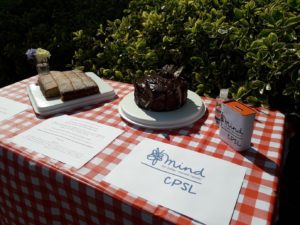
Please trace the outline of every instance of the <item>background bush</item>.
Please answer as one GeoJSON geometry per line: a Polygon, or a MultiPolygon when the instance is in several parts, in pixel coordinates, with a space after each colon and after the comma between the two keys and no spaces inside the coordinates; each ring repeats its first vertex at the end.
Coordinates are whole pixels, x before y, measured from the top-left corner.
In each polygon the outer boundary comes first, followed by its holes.
{"type": "Polygon", "coordinates": [[[0,7],[0,87],[31,76],[36,73],[35,68],[26,60],[25,53],[28,48],[34,48],[41,47],[50,51],[52,55],[50,59],[50,65],[51,69],[64,70],[70,67],[75,48],[76,47],[72,41],[73,36],[72,32],[82,29],[89,35],[93,36],[100,23],[104,24],[107,19],[114,19],[122,16],[122,11],[128,4],[128,0],[113,0],[109,1],[103,0],[49,0],[45,1],[37,0],[0,0],[0,7]]]}
{"type": "Polygon", "coordinates": [[[167,63],[173,63],[184,66],[190,83],[190,88],[201,95],[216,96],[220,88],[229,87],[232,97],[257,105],[270,105],[286,112],[300,113],[300,46],[299,42],[300,16],[300,0],[277,0],[273,1],[259,0],[212,0],[199,0],[195,1],[185,0],[132,0],[122,19],[117,19],[109,23],[105,30],[102,24],[98,29],[96,35],[90,36],[81,30],[76,33],[74,38],[78,46],[74,56],[74,65],[97,72],[102,77],[122,81],[131,82],[137,77],[151,72],[167,63]]]}

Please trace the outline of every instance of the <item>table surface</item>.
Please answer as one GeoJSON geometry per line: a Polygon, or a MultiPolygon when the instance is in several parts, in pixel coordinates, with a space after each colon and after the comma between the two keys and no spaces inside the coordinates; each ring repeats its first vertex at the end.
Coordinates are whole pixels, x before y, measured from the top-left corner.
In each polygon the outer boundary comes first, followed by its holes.
{"type": "MultiPolygon", "coordinates": [[[[118,105],[121,99],[133,90],[133,86],[129,84],[106,80],[115,90],[118,97],[111,101],[65,112],[65,114],[98,122],[125,130],[122,134],[80,169],[71,168],[60,162],[24,148],[17,147],[9,141],[10,138],[38,124],[48,118],[36,115],[31,108],[9,119],[0,122],[0,186],[2,190],[0,196],[0,224],[72,224],[76,223],[83,224],[198,224],[195,221],[162,207],[112,186],[102,180],[142,139],[148,138],[175,145],[222,159],[248,168],[232,217],[231,224],[271,224],[273,218],[276,213],[276,203],[278,188],[278,179],[281,167],[283,144],[284,115],[277,111],[272,111],[262,108],[257,108],[253,135],[251,140],[252,148],[243,152],[237,152],[221,141],[218,134],[219,130],[214,121],[214,111],[215,99],[201,97],[207,107],[206,115],[192,125],[181,129],[156,131],[138,127],[127,123],[118,115],[118,105]]],[[[29,84],[36,82],[36,76],[0,89],[0,96],[30,105],[26,89],[29,84]]]]}

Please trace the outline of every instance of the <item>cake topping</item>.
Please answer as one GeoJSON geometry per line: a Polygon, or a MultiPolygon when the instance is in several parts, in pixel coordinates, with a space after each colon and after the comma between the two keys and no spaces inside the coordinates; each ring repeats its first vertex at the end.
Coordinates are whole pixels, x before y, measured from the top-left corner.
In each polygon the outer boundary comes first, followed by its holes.
{"type": "Polygon", "coordinates": [[[162,69],[158,71],[158,75],[159,75],[166,78],[178,78],[181,74],[183,70],[183,66],[182,66],[178,68],[177,68],[173,65],[165,65],[162,69]]]}
{"type": "Polygon", "coordinates": [[[135,82],[135,101],[138,106],[144,109],[155,111],[168,111],[177,109],[181,107],[186,102],[187,96],[187,82],[180,76],[183,70],[183,67],[177,68],[173,65],[165,65],[162,69],[158,70],[156,74],[148,76],[143,77],[139,79],[135,82]]]}

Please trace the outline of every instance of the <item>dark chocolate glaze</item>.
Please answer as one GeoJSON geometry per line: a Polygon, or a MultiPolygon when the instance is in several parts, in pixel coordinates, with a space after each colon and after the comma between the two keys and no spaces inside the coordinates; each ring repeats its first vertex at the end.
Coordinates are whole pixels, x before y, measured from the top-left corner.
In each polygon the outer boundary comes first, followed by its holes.
{"type": "Polygon", "coordinates": [[[134,84],[135,89],[134,94],[134,99],[137,105],[142,108],[147,110],[156,111],[169,111],[177,109],[183,106],[187,99],[187,94],[188,86],[186,81],[181,77],[176,77],[170,72],[164,70],[165,67],[155,75],[147,76],[141,78],[137,80],[134,84]]]}

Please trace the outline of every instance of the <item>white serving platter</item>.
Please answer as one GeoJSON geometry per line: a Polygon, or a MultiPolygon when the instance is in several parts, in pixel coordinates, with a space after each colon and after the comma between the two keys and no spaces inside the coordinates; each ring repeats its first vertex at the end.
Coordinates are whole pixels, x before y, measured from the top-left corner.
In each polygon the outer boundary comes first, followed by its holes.
{"type": "Polygon", "coordinates": [[[37,114],[47,116],[45,115],[50,115],[68,110],[102,102],[113,99],[116,96],[113,88],[95,74],[91,72],[86,72],[86,75],[90,77],[95,81],[99,88],[100,93],[72,100],[66,101],[62,101],[59,97],[46,99],[41,91],[39,86],[36,84],[31,84],[27,87],[28,95],[34,110],[37,114]]]}
{"type": "Polygon", "coordinates": [[[130,93],[123,98],[119,104],[119,112],[122,118],[128,122],[141,127],[159,130],[164,129],[174,129],[190,125],[200,119],[204,115],[206,111],[206,107],[199,95],[189,90],[188,93],[187,101],[184,106],[179,109],[171,111],[165,112],[156,112],[142,109],[137,106],[134,100],[134,92],[130,93]]]}

